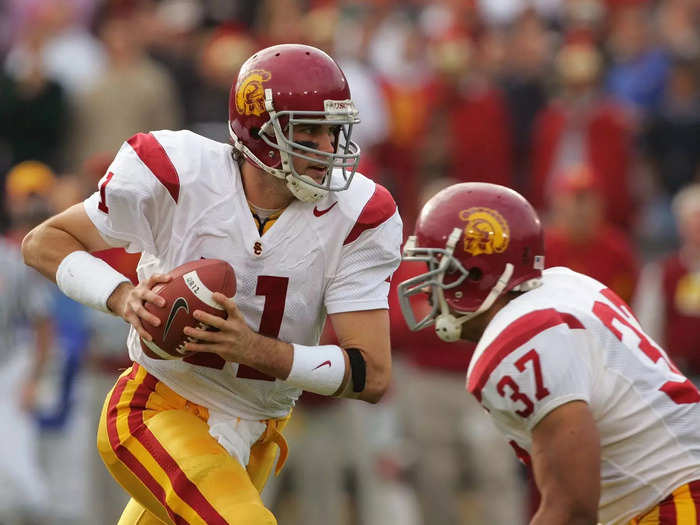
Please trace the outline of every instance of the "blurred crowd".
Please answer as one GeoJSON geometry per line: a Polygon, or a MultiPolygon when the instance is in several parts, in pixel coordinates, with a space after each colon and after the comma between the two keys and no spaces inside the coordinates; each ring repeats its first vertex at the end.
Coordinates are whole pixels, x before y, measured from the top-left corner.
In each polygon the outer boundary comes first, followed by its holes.
{"type": "MultiPolygon", "coordinates": [[[[0,397],[11,416],[2,419],[26,451],[0,461],[0,481],[8,477],[17,489],[0,500],[0,523],[115,523],[125,499],[99,463],[94,447],[94,430],[103,396],[125,363],[125,324],[77,305],[17,266],[19,241],[33,225],[92,194],[122,142],[138,131],[185,128],[226,143],[228,91],[241,63],[257,49],[277,43],[300,42],[322,48],[337,60],[347,76],[362,122],[352,134],[363,150],[360,171],[387,187],[395,195],[408,235],[422,203],[440,188],[459,181],[490,181],[517,189],[537,207],[546,224],[547,266],[564,265],[595,277],[632,304],[645,328],[666,348],[683,371],[700,382],[700,116],[700,0],[24,0],[6,0],[0,4],[0,224],[3,232],[0,289],[27,282],[22,310],[0,298],[0,329],[14,335],[0,340],[0,384],[14,394],[0,397]],[[24,420],[21,437],[13,421],[24,420]]],[[[264,494],[282,524],[401,524],[524,523],[536,499],[513,455],[465,391],[463,385],[471,348],[445,345],[430,333],[407,334],[392,290],[392,339],[396,366],[393,393],[377,407],[358,407],[340,400],[303,396],[288,433],[292,453],[287,473],[272,482],[264,494]]],[[[115,250],[101,255],[131,277],[138,255],[115,250]]],[[[416,272],[404,263],[393,279],[394,284],[416,272]]]]}

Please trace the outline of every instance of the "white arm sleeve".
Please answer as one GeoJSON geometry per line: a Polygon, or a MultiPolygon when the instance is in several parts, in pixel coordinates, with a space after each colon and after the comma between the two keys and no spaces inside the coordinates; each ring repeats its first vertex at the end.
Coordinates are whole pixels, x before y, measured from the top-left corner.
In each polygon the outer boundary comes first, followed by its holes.
{"type": "Polygon", "coordinates": [[[388,294],[391,276],[400,263],[400,248],[402,237],[402,223],[397,210],[390,218],[380,225],[361,234],[356,240],[343,246],[340,261],[335,275],[328,286],[325,297],[325,304],[328,314],[343,312],[388,308],[388,294]]]}

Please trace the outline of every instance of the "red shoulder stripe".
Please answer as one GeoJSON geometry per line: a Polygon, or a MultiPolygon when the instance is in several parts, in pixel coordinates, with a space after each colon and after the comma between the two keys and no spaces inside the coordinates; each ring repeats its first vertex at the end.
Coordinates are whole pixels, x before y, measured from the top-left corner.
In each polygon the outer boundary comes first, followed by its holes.
{"type": "Polygon", "coordinates": [[[177,204],[178,201],[180,185],[178,173],[161,144],[157,140],[151,133],[137,133],[127,141],[144,163],[167,190],[177,204]]]}
{"type": "Polygon", "coordinates": [[[347,236],[343,244],[348,244],[354,241],[365,231],[376,227],[383,223],[395,213],[396,209],[396,203],[388,190],[379,184],[376,184],[374,193],[368,201],[358,217],[352,229],[347,236]]]}
{"type": "Polygon", "coordinates": [[[584,329],[583,324],[575,317],[568,313],[562,313],[552,308],[540,310],[536,310],[521,317],[511,324],[487,347],[479,358],[469,379],[467,389],[481,402],[481,392],[493,371],[506,356],[521,346],[537,334],[554,326],[564,323],[572,329],[584,329]]]}

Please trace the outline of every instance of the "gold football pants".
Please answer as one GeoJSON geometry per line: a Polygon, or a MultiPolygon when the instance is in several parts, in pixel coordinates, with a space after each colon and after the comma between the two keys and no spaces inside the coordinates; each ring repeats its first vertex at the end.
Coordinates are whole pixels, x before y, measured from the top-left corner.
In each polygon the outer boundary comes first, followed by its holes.
{"type": "Polygon", "coordinates": [[[281,450],[278,471],[286,457],[286,443],[280,433],[289,418],[266,421],[267,429],[251,449],[251,457],[247,470],[209,434],[207,409],[189,402],[152,376],[141,366],[135,364],[122,374],[106,399],[100,420],[97,439],[99,453],[112,475],[132,497],[120,520],[120,525],[183,524],[207,524],[273,525],[277,523],[271,512],[262,503],[260,493],[273,466],[278,446],[281,450]]]}
{"type": "Polygon", "coordinates": [[[700,523],[700,481],[693,481],[677,488],[667,497],[652,509],[641,516],[631,521],[629,525],[695,525],[700,523]]]}

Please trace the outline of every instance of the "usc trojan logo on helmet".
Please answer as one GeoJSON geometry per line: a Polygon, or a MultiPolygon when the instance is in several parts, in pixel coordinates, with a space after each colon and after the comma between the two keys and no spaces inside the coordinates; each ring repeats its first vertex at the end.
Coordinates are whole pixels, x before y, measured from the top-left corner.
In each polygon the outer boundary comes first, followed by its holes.
{"type": "Polygon", "coordinates": [[[241,82],[236,92],[236,106],[239,113],[245,115],[251,115],[260,116],[266,111],[265,106],[263,83],[270,80],[271,76],[269,72],[261,69],[253,69],[247,73],[241,82]]]}
{"type": "Polygon", "coordinates": [[[460,211],[459,215],[461,220],[466,221],[464,232],[464,251],[474,256],[482,254],[488,254],[501,253],[506,250],[509,242],[509,226],[503,217],[496,211],[488,208],[478,207],[475,207],[460,211]]]}

